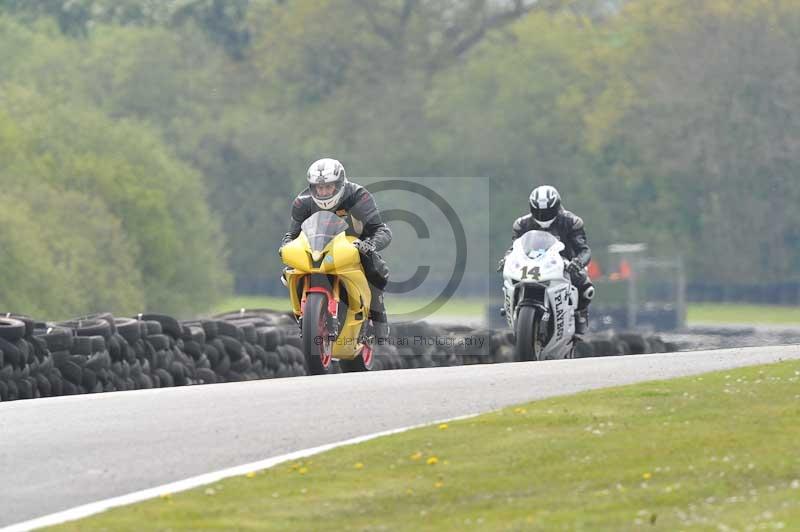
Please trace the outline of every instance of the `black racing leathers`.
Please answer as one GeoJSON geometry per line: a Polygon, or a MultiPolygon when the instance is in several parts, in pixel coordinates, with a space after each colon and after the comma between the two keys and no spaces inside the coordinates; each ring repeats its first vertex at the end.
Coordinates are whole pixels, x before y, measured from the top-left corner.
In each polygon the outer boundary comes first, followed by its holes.
{"type": "Polygon", "coordinates": [[[512,241],[532,230],[546,231],[560,240],[566,247],[561,253],[568,261],[577,257],[585,268],[591,260],[591,250],[588,243],[583,220],[572,212],[564,209],[548,228],[541,227],[531,214],[520,217],[514,222],[512,230],[512,241]]]}
{"type": "MultiPolygon", "coordinates": [[[[382,292],[388,282],[389,270],[387,264],[377,252],[387,247],[392,239],[391,230],[383,221],[372,194],[363,186],[347,181],[341,201],[333,212],[343,218],[348,224],[347,234],[363,240],[369,240],[374,243],[376,251],[367,256],[361,257],[367,279],[373,293],[373,301],[382,308],[372,309],[383,313],[383,299],[382,292]]],[[[292,205],[289,228],[282,240],[282,245],[290,242],[299,236],[303,222],[312,215],[321,210],[314,201],[307,187],[295,199],[292,205]]]]}
{"type": "MultiPolygon", "coordinates": [[[[569,210],[563,210],[548,228],[541,227],[530,213],[521,217],[514,222],[512,230],[512,242],[529,231],[536,230],[548,232],[557,238],[566,246],[561,253],[564,258],[570,261],[577,258],[585,269],[591,260],[591,250],[588,243],[583,220],[569,210]]],[[[593,296],[592,284],[584,268],[571,275],[571,281],[579,289],[579,311],[587,308],[593,296]]]]}
{"type": "MultiPolygon", "coordinates": [[[[348,227],[347,235],[355,236],[363,240],[369,238],[374,244],[378,252],[388,246],[392,237],[389,227],[383,222],[372,195],[366,188],[352,182],[348,182],[345,187],[341,202],[334,212],[347,220],[348,227]]],[[[308,188],[307,188],[297,196],[292,205],[289,228],[283,239],[282,244],[290,242],[299,236],[302,223],[313,214],[321,210],[316,204],[311,196],[308,188]]]]}

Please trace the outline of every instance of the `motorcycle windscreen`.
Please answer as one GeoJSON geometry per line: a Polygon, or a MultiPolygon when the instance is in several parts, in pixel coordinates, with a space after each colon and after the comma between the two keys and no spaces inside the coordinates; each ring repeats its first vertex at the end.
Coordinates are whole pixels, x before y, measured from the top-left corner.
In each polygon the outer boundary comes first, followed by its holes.
{"type": "Polygon", "coordinates": [[[308,239],[312,251],[322,251],[329,242],[337,235],[347,230],[348,226],[344,220],[332,212],[326,211],[321,211],[314,214],[310,217],[301,225],[301,229],[308,239]]]}
{"type": "Polygon", "coordinates": [[[549,233],[542,231],[529,231],[520,237],[514,244],[519,246],[528,257],[532,258],[536,258],[546,253],[552,247],[558,244],[559,240],[549,233]]]}

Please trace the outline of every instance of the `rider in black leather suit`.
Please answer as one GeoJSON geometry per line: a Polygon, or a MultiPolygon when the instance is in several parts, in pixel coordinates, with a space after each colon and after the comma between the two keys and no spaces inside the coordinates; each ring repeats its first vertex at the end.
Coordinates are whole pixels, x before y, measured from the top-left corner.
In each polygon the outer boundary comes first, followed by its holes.
{"type": "MultiPolygon", "coordinates": [[[[529,197],[530,213],[519,218],[514,222],[512,232],[512,242],[530,230],[547,231],[566,245],[561,255],[570,262],[567,268],[574,286],[578,289],[579,297],[576,315],[576,335],[584,335],[588,327],[588,307],[595,294],[595,290],[586,270],[591,258],[591,250],[588,243],[583,220],[578,216],[562,207],[560,195],[554,187],[545,185],[534,189],[529,197]]],[[[498,270],[501,270],[506,258],[502,258],[498,270]]]]}
{"type": "Polygon", "coordinates": [[[386,248],[391,241],[392,235],[390,229],[383,221],[372,194],[362,186],[347,180],[344,168],[339,161],[332,159],[321,159],[310,165],[307,176],[309,185],[293,201],[288,231],[282,239],[282,246],[290,242],[300,235],[302,223],[313,214],[321,210],[329,210],[343,218],[348,224],[347,234],[359,238],[354,243],[359,250],[372,295],[372,304],[370,310],[370,318],[376,326],[376,336],[386,337],[389,333],[383,293],[388,281],[389,268],[378,252],[386,248]]]}

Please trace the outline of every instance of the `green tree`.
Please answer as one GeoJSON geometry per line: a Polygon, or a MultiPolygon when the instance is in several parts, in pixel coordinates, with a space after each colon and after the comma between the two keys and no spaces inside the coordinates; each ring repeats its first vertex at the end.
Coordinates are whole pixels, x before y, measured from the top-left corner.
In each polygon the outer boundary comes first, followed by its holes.
{"type": "Polygon", "coordinates": [[[800,31],[800,10],[794,2],[736,2],[721,0],[700,5],[681,1],[632,6],[628,20],[649,34],[644,51],[628,67],[638,72],[636,86],[637,96],[623,118],[617,143],[631,147],[620,158],[638,182],[634,208],[622,213],[623,220],[644,228],[650,239],[677,251],[688,252],[694,274],[716,280],[740,281],[779,280],[797,274],[800,256],[794,242],[800,218],[792,207],[800,198],[797,140],[800,130],[798,79],[798,55],[791,43],[800,31]]]}
{"type": "MultiPolygon", "coordinates": [[[[66,193],[74,192],[93,200],[77,211],[109,217],[106,230],[113,230],[117,223],[124,236],[108,237],[108,241],[126,252],[108,251],[112,256],[121,258],[119,264],[98,252],[96,270],[99,279],[110,276],[112,270],[128,278],[126,282],[141,283],[143,297],[138,300],[128,291],[120,291],[131,306],[145,304],[147,308],[179,313],[204,310],[229,288],[223,241],[218,225],[208,211],[202,178],[164,148],[161,139],[147,128],[131,121],[111,121],[100,113],[75,104],[59,103],[20,88],[6,86],[0,96],[6,109],[3,145],[9,143],[7,175],[19,183],[45,184],[66,194],[63,202],[54,202],[53,223],[58,223],[56,212],[75,214],[71,209],[82,202],[66,193]],[[132,275],[126,259],[131,258],[139,275],[132,275]]],[[[103,291],[103,282],[82,288],[89,290],[103,291]]],[[[41,210],[46,210],[44,199],[35,201],[41,210]]],[[[54,200],[57,195],[36,195],[54,200]]],[[[95,294],[94,299],[101,302],[103,296],[95,294]]]]}

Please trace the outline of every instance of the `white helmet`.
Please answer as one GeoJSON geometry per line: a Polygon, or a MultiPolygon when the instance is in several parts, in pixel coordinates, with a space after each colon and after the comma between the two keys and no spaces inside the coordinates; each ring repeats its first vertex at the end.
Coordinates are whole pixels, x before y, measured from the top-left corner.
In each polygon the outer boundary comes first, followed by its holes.
{"type": "Polygon", "coordinates": [[[332,210],[338,205],[342,197],[347,182],[345,170],[342,164],[337,160],[329,158],[323,158],[311,164],[308,170],[307,177],[311,196],[319,208],[327,210],[332,210]],[[334,185],[332,192],[328,191],[324,194],[317,192],[317,185],[334,185]]]}
{"type": "Polygon", "coordinates": [[[556,188],[548,185],[544,185],[535,188],[531,193],[529,199],[531,213],[535,221],[543,228],[549,228],[562,211],[561,200],[560,195],[556,188]]]}

